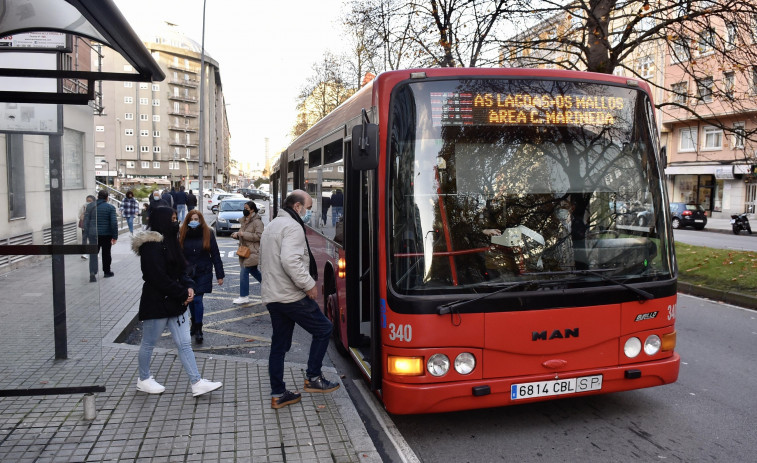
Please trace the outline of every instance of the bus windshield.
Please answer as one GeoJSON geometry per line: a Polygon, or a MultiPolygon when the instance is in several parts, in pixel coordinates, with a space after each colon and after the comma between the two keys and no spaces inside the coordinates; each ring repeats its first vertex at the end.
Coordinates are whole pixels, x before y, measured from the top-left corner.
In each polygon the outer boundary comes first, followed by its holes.
{"type": "Polygon", "coordinates": [[[674,271],[671,239],[664,199],[664,187],[657,161],[658,142],[651,104],[645,93],[637,89],[589,82],[501,78],[410,82],[395,89],[391,100],[389,146],[390,163],[389,178],[389,270],[394,290],[402,294],[478,293],[492,291],[514,282],[581,287],[671,279],[674,271]]]}

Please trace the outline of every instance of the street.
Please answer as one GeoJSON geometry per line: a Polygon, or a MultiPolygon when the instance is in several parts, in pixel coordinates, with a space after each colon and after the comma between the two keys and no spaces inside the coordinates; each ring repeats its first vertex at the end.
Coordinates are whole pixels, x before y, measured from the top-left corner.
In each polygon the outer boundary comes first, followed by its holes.
{"type": "Polygon", "coordinates": [[[674,231],[674,239],[680,242],[692,245],[724,249],[747,251],[757,251],[757,235],[747,235],[743,233],[739,235],[735,235],[728,233],[721,233],[705,230],[699,231],[691,229],[678,229],[674,231]]]}

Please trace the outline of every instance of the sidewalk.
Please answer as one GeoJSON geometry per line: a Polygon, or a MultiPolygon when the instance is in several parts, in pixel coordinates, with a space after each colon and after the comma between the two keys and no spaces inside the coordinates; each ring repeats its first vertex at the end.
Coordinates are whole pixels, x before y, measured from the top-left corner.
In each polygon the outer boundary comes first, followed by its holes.
{"type": "MultiPolygon", "coordinates": [[[[83,394],[0,398],[0,461],[27,462],[87,462],[91,461],[138,462],[238,461],[243,462],[346,462],[381,461],[379,456],[344,386],[331,394],[303,394],[301,402],[276,411],[270,408],[267,361],[195,353],[201,376],[225,383],[221,389],[194,399],[175,350],[155,349],[152,366],[167,391],[160,395],[136,393],[138,347],[113,342],[136,316],[142,282],[138,259],[131,251],[128,233],[122,235],[113,250],[114,278],[103,279],[100,271],[97,285],[88,281],[88,264],[78,256],[66,256],[68,360],[54,360],[50,259],[14,271],[0,276],[1,287],[11,290],[0,305],[3,322],[0,326],[0,389],[15,389],[103,385],[107,392],[95,394],[96,418],[92,421],[84,420],[83,394]]],[[[286,364],[287,383],[300,385],[305,364],[286,364]]],[[[339,377],[333,368],[323,368],[331,379],[339,377]]]]}

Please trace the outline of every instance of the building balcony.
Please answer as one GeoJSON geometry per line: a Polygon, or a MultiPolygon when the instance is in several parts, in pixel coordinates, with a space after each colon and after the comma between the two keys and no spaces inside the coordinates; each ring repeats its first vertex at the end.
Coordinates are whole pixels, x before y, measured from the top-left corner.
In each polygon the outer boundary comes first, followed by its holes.
{"type": "Polygon", "coordinates": [[[173,141],[169,142],[170,147],[171,146],[179,147],[194,148],[198,147],[198,142],[188,142],[176,141],[173,141]]]}
{"type": "Polygon", "coordinates": [[[186,117],[189,118],[195,118],[199,117],[199,112],[185,111],[179,111],[169,110],[169,115],[186,117]]]}
{"type": "Polygon", "coordinates": [[[197,102],[197,98],[193,96],[181,95],[170,95],[168,96],[169,100],[173,100],[186,102],[195,103],[197,102]]]}
{"type": "Polygon", "coordinates": [[[198,127],[191,126],[185,125],[170,125],[168,130],[171,130],[183,132],[189,132],[194,133],[198,132],[198,127]]]}
{"type": "Polygon", "coordinates": [[[169,63],[168,66],[171,69],[179,70],[185,72],[196,74],[198,74],[198,70],[189,66],[180,65],[180,64],[169,63]]]}
{"type": "Polygon", "coordinates": [[[169,81],[170,84],[180,86],[192,88],[197,88],[199,85],[199,80],[195,79],[173,79],[169,81]]]}

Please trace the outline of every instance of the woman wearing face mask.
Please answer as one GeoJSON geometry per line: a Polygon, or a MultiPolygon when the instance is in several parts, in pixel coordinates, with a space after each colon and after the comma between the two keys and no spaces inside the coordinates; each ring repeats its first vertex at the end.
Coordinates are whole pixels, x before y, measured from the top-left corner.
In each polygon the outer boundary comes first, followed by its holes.
{"type": "Polygon", "coordinates": [[[258,282],[262,281],[262,276],[258,268],[259,258],[260,238],[264,230],[264,225],[261,218],[258,213],[258,209],[256,205],[253,201],[248,201],[244,206],[243,213],[244,217],[240,219],[240,230],[231,235],[232,238],[239,240],[239,245],[248,247],[250,251],[249,257],[245,258],[240,257],[240,297],[233,300],[233,304],[246,304],[250,302],[249,297],[249,275],[252,275],[258,282]]]}
{"type": "Polygon", "coordinates": [[[179,235],[179,241],[190,269],[190,274],[195,282],[195,296],[189,307],[191,317],[190,336],[195,336],[195,341],[199,344],[203,343],[203,334],[202,330],[204,309],[203,300],[203,294],[212,292],[213,267],[220,287],[223,283],[225,274],[215,235],[206,223],[202,214],[196,210],[190,210],[180,228],[179,235]]]}
{"type": "Polygon", "coordinates": [[[151,231],[139,233],[132,241],[132,249],[140,258],[144,282],[139,307],[139,318],[144,326],[138,359],[138,373],[137,390],[151,394],[161,394],[166,388],[155,380],[150,371],[151,355],[157,340],[166,327],[169,331],[178,350],[178,356],[190,381],[193,396],[198,396],[220,388],[223,384],[201,378],[191,346],[191,339],[187,314],[187,305],[193,301],[195,295],[194,282],[186,276],[186,262],[178,239],[179,225],[176,218],[176,213],[171,207],[158,207],[153,210],[150,219],[151,231]]]}

